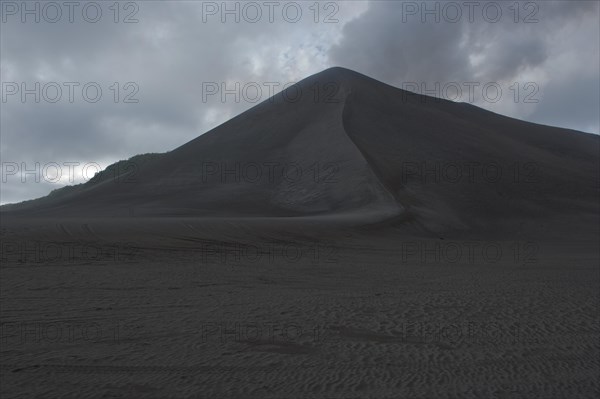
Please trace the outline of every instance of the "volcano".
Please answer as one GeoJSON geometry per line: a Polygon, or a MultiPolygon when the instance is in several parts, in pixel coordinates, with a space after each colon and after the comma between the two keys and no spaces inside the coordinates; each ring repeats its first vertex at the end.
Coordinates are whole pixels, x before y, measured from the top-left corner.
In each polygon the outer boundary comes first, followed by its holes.
{"type": "Polygon", "coordinates": [[[138,217],[338,217],[411,222],[429,229],[493,229],[506,224],[541,221],[557,215],[585,218],[597,214],[598,188],[599,136],[526,122],[496,114],[466,103],[458,103],[404,91],[350,70],[336,67],[311,76],[212,130],[167,153],[147,157],[141,156],[113,165],[84,184],[57,190],[47,197],[2,207],[3,215],[110,218],[134,215],[138,217]]]}
{"type": "Polygon", "coordinates": [[[84,184],[62,188],[43,198],[3,207],[0,232],[2,397],[96,397],[369,398],[599,397],[599,325],[598,136],[520,121],[472,106],[403,91],[347,69],[331,68],[308,78],[182,146],[164,154],[145,154],[115,163],[84,184]]]}

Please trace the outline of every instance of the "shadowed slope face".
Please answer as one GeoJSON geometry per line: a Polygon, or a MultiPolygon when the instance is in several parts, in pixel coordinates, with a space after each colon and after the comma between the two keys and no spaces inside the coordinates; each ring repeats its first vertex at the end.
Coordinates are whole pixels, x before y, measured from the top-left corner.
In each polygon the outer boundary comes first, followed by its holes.
{"type": "Polygon", "coordinates": [[[581,214],[596,212],[597,192],[598,136],[528,123],[500,116],[466,104],[451,102],[405,92],[346,69],[332,68],[313,76],[190,142],[143,165],[137,165],[127,175],[91,184],[62,196],[48,197],[15,207],[10,210],[34,215],[125,216],[132,213],[141,216],[291,216],[347,213],[365,215],[375,213],[388,217],[400,215],[432,230],[494,225],[498,222],[546,215],[557,211],[581,214]]]}
{"type": "Polygon", "coordinates": [[[356,82],[346,99],[343,118],[344,128],[385,186],[405,208],[407,212],[434,230],[467,227],[491,227],[505,223],[548,219],[560,214],[587,215],[597,220],[598,206],[598,174],[600,142],[599,136],[525,122],[495,114],[465,103],[456,103],[410,93],[364,79],[356,82]]]}

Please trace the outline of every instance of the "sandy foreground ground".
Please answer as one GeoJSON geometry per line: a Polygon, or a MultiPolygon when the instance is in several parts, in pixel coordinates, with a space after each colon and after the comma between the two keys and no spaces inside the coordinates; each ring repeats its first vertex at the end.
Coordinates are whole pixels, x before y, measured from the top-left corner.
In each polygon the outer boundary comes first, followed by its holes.
{"type": "Polygon", "coordinates": [[[599,281],[597,232],[563,237],[557,232],[543,236],[518,234],[500,239],[489,237],[438,238],[386,226],[331,228],[328,223],[211,221],[188,219],[133,224],[90,220],[47,220],[2,223],[1,311],[1,352],[2,398],[110,398],[114,397],[187,398],[591,398],[599,396],[599,281]]]}

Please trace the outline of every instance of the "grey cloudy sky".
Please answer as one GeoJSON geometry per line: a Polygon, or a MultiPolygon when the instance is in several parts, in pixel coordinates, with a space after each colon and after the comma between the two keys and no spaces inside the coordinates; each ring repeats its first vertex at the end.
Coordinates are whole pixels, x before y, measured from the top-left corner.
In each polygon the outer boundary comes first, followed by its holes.
{"type": "Polygon", "coordinates": [[[69,169],[63,164],[74,161],[74,183],[90,178],[97,168],[140,153],[168,151],[192,139],[267,98],[271,87],[280,88],[333,65],[347,67],[395,86],[481,106],[492,111],[530,121],[575,129],[598,134],[600,99],[599,3],[595,1],[526,2],[462,1],[452,2],[332,1],[270,2],[134,1],[58,2],[1,1],[0,66],[2,97],[0,114],[2,175],[1,203],[9,203],[39,197],[69,182],[69,169]],[[207,88],[225,86],[234,92],[238,81],[240,90],[223,98],[220,93],[208,95],[207,88]],[[61,164],[61,179],[54,179],[57,169],[44,165],[61,164]]]}

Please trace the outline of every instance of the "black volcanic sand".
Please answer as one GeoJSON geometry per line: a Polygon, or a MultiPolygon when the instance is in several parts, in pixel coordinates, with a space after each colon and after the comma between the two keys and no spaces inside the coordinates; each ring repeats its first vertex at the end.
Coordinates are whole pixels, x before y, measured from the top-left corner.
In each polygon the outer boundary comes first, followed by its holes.
{"type": "Polygon", "coordinates": [[[334,81],[336,102],[322,102],[308,96],[295,103],[277,98],[261,104],[204,135],[168,153],[146,159],[115,178],[105,174],[85,184],[37,200],[1,208],[1,397],[281,398],[594,398],[600,395],[599,247],[598,186],[598,136],[514,120],[471,106],[410,94],[344,69],[332,68],[298,83],[302,89],[334,81]],[[307,172],[318,162],[318,171],[335,179],[324,181],[309,173],[295,182],[285,178],[229,181],[205,175],[207,163],[294,163],[307,172]],[[473,178],[451,179],[451,164],[466,174],[464,165],[475,165],[473,178]],[[502,170],[500,179],[479,173],[502,170]],[[415,165],[431,172],[415,173],[415,165]]]}
{"type": "Polygon", "coordinates": [[[329,223],[256,220],[204,221],[200,219],[98,221],[42,219],[9,223],[3,228],[2,303],[2,397],[196,397],[293,398],[490,397],[523,398],[596,397],[599,389],[598,244],[584,235],[540,241],[528,236],[514,238],[470,237],[443,240],[425,235],[403,233],[400,227],[365,226],[333,230],[329,223]]]}

